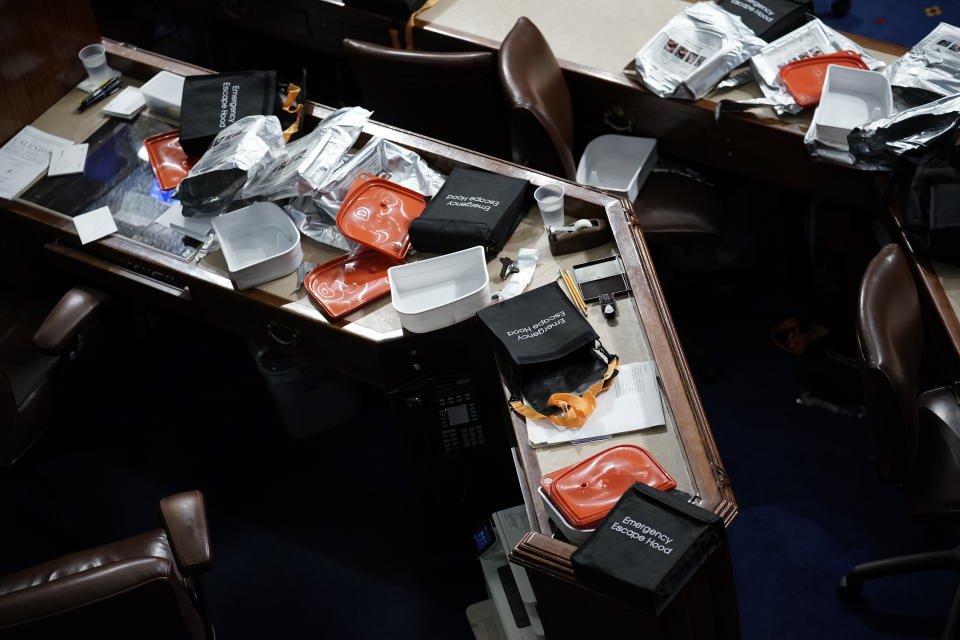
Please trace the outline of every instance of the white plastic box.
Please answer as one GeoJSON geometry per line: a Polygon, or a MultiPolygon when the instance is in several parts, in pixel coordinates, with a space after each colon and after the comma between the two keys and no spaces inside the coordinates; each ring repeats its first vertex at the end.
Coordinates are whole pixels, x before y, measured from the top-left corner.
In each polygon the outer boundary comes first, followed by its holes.
{"type": "Polygon", "coordinates": [[[393,306],[397,312],[403,327],[414,333],[423,333],[451,325],[471,317],[490,302],[491,297],[484,248],[477,246],[456,252],[428,259],[389,268],[388,273],[393,306]]]}
{"type": "Polygon", "coordinates": [[[821,99],[813,119],[816,140],[826,145],[844,150],[848,149],[847,136],[854,128],[881,118],[888,117],[893,111],[893,103],[891,87],[887,77],[877,72],[832,65],[828,67],[821,99]]]}
{"type": "Polygon", "coordinates": [[[178,123],[180,119],[181,103],[184,81],[184,77],[167,71],[161,71],[140,87],[141,92],[148,108],[151,113],[165,119],[178,123]]]}
{"type": "Polygon", "coordinates": [[[272,203],[259,202],[233,212],[213,218],[211,222],[223,252],[231,278],[238,290],[247,289],[294,272],[302,262],[303,256],[298,229],[280,207],[272,203]]]}
{"type": "Polygon", "coordinates": [[[635,200],[647,177],[657,162],[656,139],[611,134],[597,137],[587,145],[578,165],[576,178],[577,182],[609,191],[625,197],[631,201],[635,200]]]}
{"type": "Polygon", "coordinates": [[[550,498],[538,486],[538,490],[546,508],[548,516],[554,523],[559,530],[563,533],[565,538],[572,544],[579,546],[585,542],[590,535],[594,533],[595,529],[579,529],[572,525],[552,502],[550,498]]]}

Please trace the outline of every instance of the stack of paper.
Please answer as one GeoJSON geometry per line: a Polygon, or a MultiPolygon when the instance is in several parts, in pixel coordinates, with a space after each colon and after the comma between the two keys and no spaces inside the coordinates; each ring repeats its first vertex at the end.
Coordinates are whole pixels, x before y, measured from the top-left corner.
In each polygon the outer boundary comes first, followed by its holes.
{"type": "Polygon", "coordinates": [[[127,86],[102,109],[102,113],[106,115],[129,120],[136,116],[145,106],[146,103],[142,94],[139,90],[133,87],[127,86]]]}
{"type": "Polygon", "coordinates": [[[52,135],[30,126],[26,126],[0,149],[0,197],[11,199],[18,195],[47,170],[52,152],[59,148],[74,145],[72,141],[52,135]]]}
{"type": "Polygon", "coordinates": [[[615,434],[664,425],[665,421],[655,364],[652,360],[622,365],[610,389],[597,396],[597,408],[581,428],[561,430],[548,420],[527,420],[528,436],[531,445],[535,447],[568,442],[605,438],[615,434]]]}

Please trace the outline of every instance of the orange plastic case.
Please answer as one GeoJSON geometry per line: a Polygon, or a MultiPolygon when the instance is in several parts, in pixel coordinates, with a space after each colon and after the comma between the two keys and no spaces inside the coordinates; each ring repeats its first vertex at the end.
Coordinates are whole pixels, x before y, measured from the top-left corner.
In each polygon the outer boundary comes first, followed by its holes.
{"type": "Polygon", "coordinates": [[[307,275],[304,282],[307,292],[331,319],[337,319],[390,292],[387,268],[405,263],[404,258],[410,247],[408,230],[411,221],[423,211],[426,205],[423,195],[392,182],[364,173],[357,177],[343,201],[337,215],[337,226],[345,236],[366,246],[355,255],[346,254],[318,266],[307,275]]]}
{"type": "Polygon", "coordinates": [[[579,529],[590,529],[595,527],[609,512],[628,488],[638,481],[663,491],[674,489],[677,483],[644,448],[633,445],[620,445],[606,450],[580,462],[545,475],[541,479],[541,489],[563,514],[569,523],[579,529]]]}
{"type": "Polygon", "coordinates": [[[783,66],[780,70],[780,77],[788,91],[798,104],[804,107],[817,104],[820,100],[827,70],[830,65],[836,65],[860,69],[869,70],[859,54],[853,51],[844,51],[836,53],[816,56],[795,61],[783,66]]]}
{"type": "Polygon", "coordinates": [[[423,212],[426,206],[425,197],[421,194],[384,179],[375,177],[365,173],[358,176],[340,207],[337,217],[337,225],[343,235],[396,259],[403,259],[410,247],[409,230],[410,223],[423,212]]]}
{"type": "Polygon", "coordinates": [[[187,156],[180,144],[179,129],[145,138],[144,143],[148,157],[161,189],[168,190],[176,188],[180,182],[189,172],[199,158],[187,156]]]}

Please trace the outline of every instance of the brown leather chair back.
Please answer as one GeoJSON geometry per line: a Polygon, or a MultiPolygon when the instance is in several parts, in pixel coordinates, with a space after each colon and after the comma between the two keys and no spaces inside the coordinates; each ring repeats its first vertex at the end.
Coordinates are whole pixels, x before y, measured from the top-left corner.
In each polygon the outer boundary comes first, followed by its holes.
{"type": "Polygon", "coordinates": [[[919,373],[924,336],[919,298],[911,270],[902,250],[897,244],[885,245],[867,267],[860,286],[857,317],[858,340],[864,363],[863,379],[868,421],[874,440],[879,462],[885,473],[899,480],[905,479],[916,455],[918,423],[916,405],[919,389],[919,373]]]}
{"type": "Polygon", "coordinates": [[[576,165],[573,154],[574,138],[572,103],[568,86],[556,58],[539,29],[527,17],[520,17],[501,45],[499,59],[500,80],[511,111],[510,127],[514,161],[525,166],[571,180],[576,177],[576,165]]]}
{"type": "Polygon", "coordinates": [[[210,567],[212,556],[203,495],[194,491],[169,496],[161,501],[164,528],[98,547],[70,554],[12,574],[0,576],[0,638],[7,640],[37,640],[47,638],[173,640],[210,640],[209,627],[199,602],[198,574],[210,567]]]}
{"type": "Polygon", "coordinates": [[[343,51],[363,94],[365,106],[374,111],[373,119],[499,158],[509,159],[509,147],[507,115],[497,77],[494,54],[487,52],[465,52],[443,53],[400,50],[345,38],[343,42],[343,51]]]}

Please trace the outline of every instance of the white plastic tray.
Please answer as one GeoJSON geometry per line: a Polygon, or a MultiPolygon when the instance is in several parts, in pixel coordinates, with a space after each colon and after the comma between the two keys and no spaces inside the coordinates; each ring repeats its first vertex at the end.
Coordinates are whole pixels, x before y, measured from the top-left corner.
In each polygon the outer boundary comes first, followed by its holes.
{"type": "Polygon", "coordinates": [[[891,87],[888,79],[882,73],[834,65],[829,65],[820,102],[813,119],[813,124],[816,128],[815,136],[818,141],[829,146],[844,150],[848,148],[847,135],[856,127],[890,115],[893,111],[893,104],[891,87]]]}
{"type": "Polygon", "coordinates": [[[397,312],[403,327],[412,332],[423,333],[454,324],[472,316],[490,302],[489,280],[483,247],[478,246],[456,252],[408,264],[391,267],[388,271],[393,306],[397,312]]]}
{"type": "Polygon", "coordinates": [[[656,139],[610,134],[597,137],[588,143],[578,165],[576,178],[578,183],[597,187],[626,197],[631,201],[635,200],[647,177],[657,161],[656,139]]]}
{"type": "Polygon", "coordinates": [[[259,202],[225,215],[214,217],[211,222],[221,247],[230,275],[238,289],[246,289],[283,276],[296,270],[303,258],[298,229],[280,207],[272,203],[259,202]]]}
{"type": "Polygon", "coordinates": [[[181,103],[184,81],[184,77],[165,71],[161,71],[139,88],[151,113],[179,124],[180,119],[181,103]]]}

